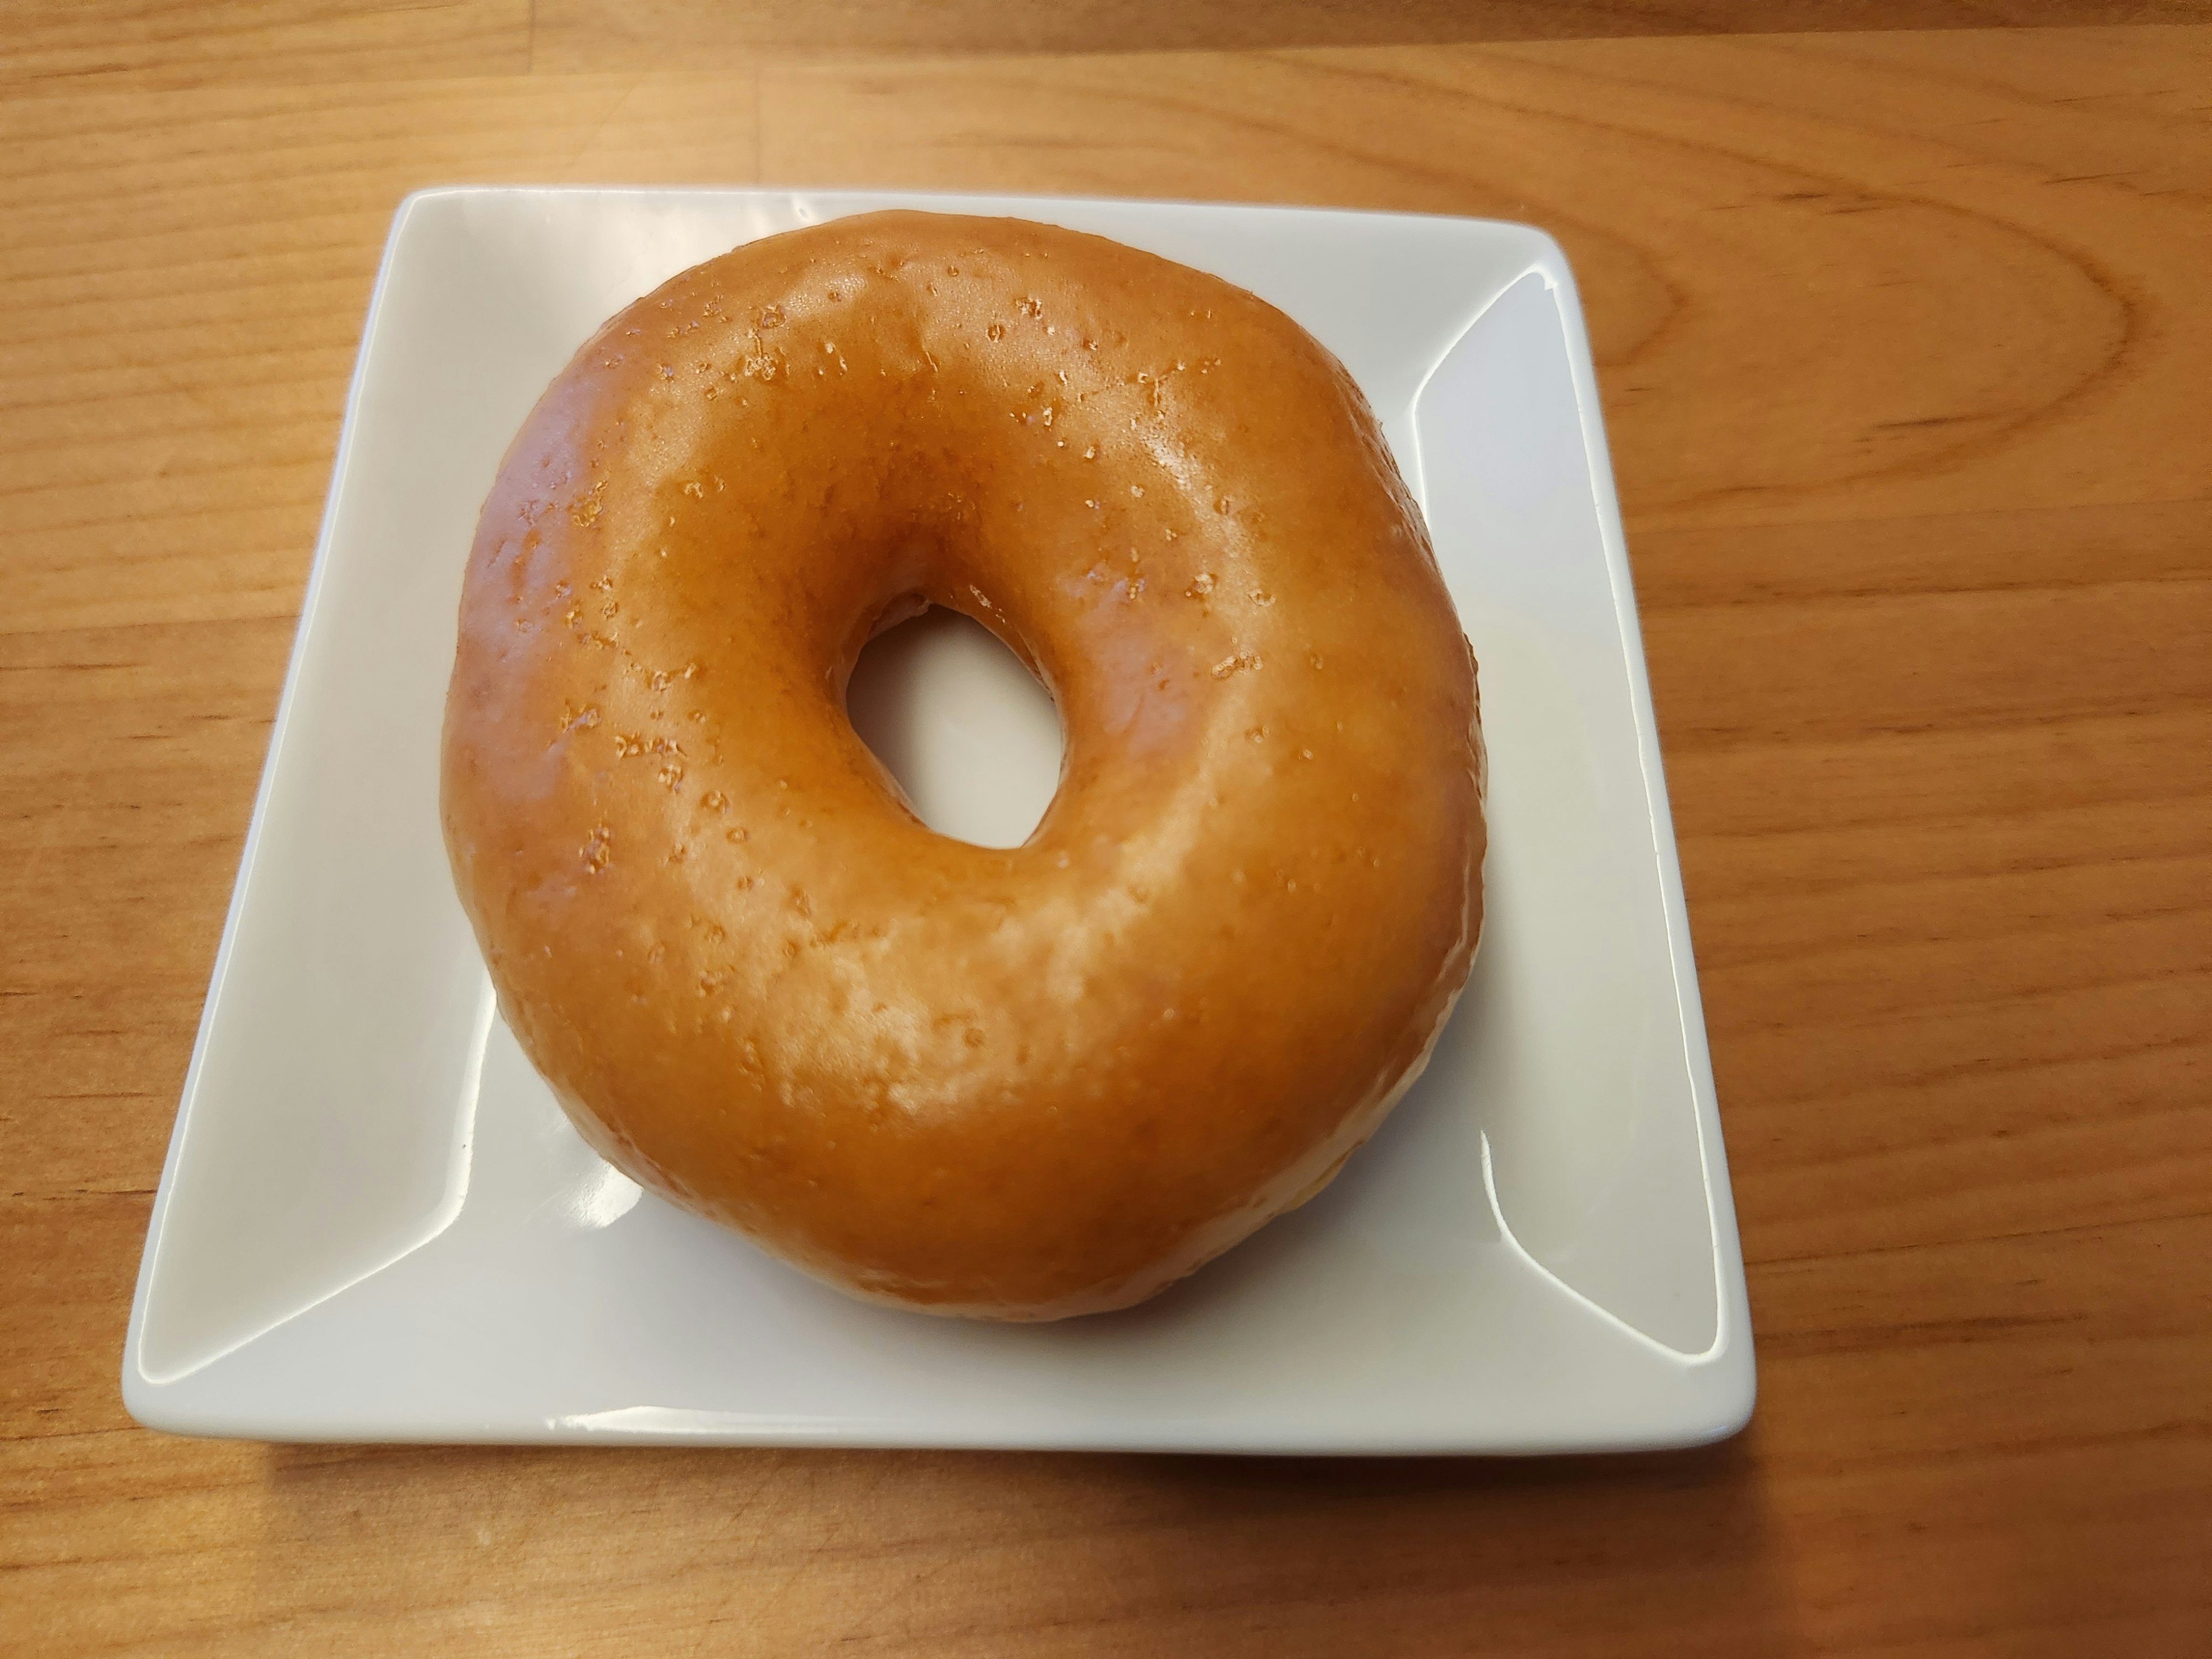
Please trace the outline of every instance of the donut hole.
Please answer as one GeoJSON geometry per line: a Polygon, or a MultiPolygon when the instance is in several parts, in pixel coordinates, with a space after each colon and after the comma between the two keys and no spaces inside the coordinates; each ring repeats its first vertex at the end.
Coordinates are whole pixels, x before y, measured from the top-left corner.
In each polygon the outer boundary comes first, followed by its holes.
{"type": "Polygon", "coordinates": [[[848,711],[855,732],[899,784],[920,819],[939,835],[987,848],[1014,848],[1028,840],[1051,802],[1060,780],[1064,734],[1052,696],[1012,651],[985,627],[958,611],[933,607],[877,636],[861,653],[848,685],[848,711]]]}

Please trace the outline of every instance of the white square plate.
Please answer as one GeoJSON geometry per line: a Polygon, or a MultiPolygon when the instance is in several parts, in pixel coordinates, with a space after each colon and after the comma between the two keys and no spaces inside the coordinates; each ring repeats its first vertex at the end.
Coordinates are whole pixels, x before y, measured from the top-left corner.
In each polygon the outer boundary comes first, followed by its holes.
{"type": "MultiPolygon", "coordinates": [[[[397,216],[368,324],[296,649],[142,1263],[123,1372],[128,1409],[152,1427],[279,1439],[759,1443],[1317,1452],[1513,1452],[1654,1447],[1714,1439],[1747,1420],[1754,1384],[1742,1272],[1633,601],[1579,306],[1560,250],[1537,230],[1495,222],[1273,208],[744,191],[454,189],[411,197],[397,216]],[[1363,386],[1429,516],[1438,555],[1479,658],[1491,768],[1486,933],[1469,988],[1424,1080],[1325,1194],[1155,1302],[1123,1314],[1030,1328],[945,1322],[848,1302],[638,1190],[585,1149],[500,1023],[445,863],[436,809],[438,737],[465,550],[506,445],[550,379],[602,319],[675,272],[749,238],[888,205],[1019,216],[1102,234],[1217,273],[1281,307],[1335,352],[1363,386]]],[[[957,663],[916,668],[923,725],[943,724],[957,663]]],[[[920,733],[924,770],[958,745],[920,733]]]]}

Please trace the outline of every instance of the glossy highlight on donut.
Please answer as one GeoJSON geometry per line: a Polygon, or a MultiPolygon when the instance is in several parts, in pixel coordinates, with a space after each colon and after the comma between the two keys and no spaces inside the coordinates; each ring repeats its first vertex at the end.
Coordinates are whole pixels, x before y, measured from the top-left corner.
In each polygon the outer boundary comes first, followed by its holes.
{"type": "Polygon", "coordinates": [[[1021,221],[890,212],[764,238],[686,271],[609,321],[548,389],[515,441],[484,507],[468,568],[443,741],[443,824],[456,882],[514,1031],[590,1144],[632,1177],[853,1294],[940,1314],[1041,1320],[1126,1306],[1176,1280],[1325,1184],[1422,1066],[1466,976],[1481,921],[1482,769],[1473,663],[1419,517],[1359,392],[1336,361],[1280,312],[1217,278],[1100,238],[1021,221]],[[931,604],[965,611],[1006,641],[1054,694],[1066,738],[1060,787],[1024,846],[991,850],[924,827],[846,718],[845,683],[873,632],[931,604]]]}

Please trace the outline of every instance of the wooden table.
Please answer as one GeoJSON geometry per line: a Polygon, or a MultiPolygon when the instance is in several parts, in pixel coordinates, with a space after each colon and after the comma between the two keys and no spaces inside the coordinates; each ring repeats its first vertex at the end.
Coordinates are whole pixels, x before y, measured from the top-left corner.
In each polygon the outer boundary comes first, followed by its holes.
{"type": "Polygon", "coordinates": [[[471,0],[434,9],[273,0],[216,7],[19,0],[0,19],[0,1648],[13,1652],[1425,1655],[2212,1654],[2212,29],[2203,5],[1902,0],[1307,3],[837,4],[471,0]],[[115,1377],[136,1262],[287,656],[371,274],[395,202],[422,184],[497,180],[854,184],[1341,204],[1534,220],[1565,243],[1587,296],[1646,631],[1751,1281],[1763,1396],[1745,1436],[1701,1453],[1541,1462],[1318,1462],[1047,1455],[285,1449],[161,1438],[128,1423],[115,1377]]]}

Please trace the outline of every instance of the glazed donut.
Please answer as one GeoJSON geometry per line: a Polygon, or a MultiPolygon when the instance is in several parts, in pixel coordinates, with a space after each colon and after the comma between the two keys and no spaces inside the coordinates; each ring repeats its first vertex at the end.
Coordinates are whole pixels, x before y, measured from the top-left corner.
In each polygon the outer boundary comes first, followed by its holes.
{"type": "Polygon", "coordinates": [[[1482,763],[1473,662],[1413,505],[1358,389],[1336,361],[1281,313],[1218,279],[1102,239],[1017,221],[892,212],[756,240],[682,274],[608,322],[551,386],[514,441],[484,507],[468,565],[444,734],[441,814],[453,868],[508,1023],[586,1139],[631,1177],[854,1295],[938,1313],[1034,1321],[1127,1306],[1184,1275],[1323,1186],[1421,1068],[1467,975],[1480,923],[1482,763]],[[990,850],[924,827],[846,717],[847,677],[874,630],[932,604],[967,612],[1006,642],[1057,699],[1066,748],[1059,792],[1025,845],[990,850]]]}

